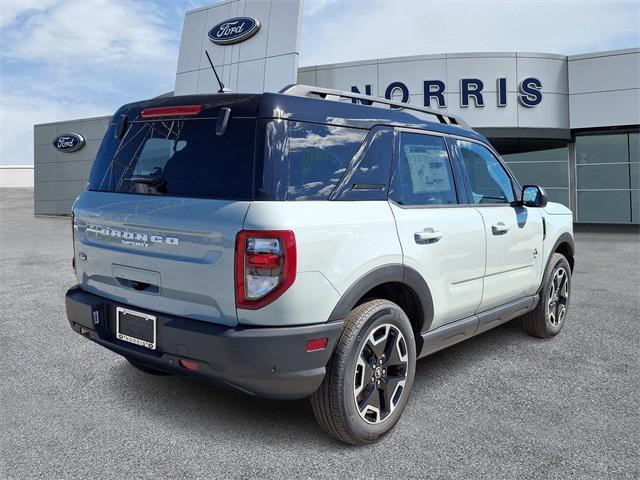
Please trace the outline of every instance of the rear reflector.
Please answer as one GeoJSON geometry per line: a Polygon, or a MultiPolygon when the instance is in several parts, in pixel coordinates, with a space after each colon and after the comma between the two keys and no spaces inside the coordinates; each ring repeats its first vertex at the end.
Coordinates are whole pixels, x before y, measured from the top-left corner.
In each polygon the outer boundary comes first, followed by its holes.
{"type": "Polygon", "coordinates": [[[307,352],[310,352],[324,350],[327,346],[328,342],[328,338],[321,338],[317,339],[313,339],[308,341],[306,346],[307,352]]]}
{"type": "Polygon", "coordinates": [[[190,370],[197,371],[199,370],[199,363],[195,361],[191,360],[183,359],[179,359],[178,363],[180,367],[190,370]]]}
{"type": "Polygon", "coordinates": [[[202,105],[188,105],[184,106],[160,107],[143,109],[140,115],[142,118],[157,117],[191,116],[200,114],[202,110],[202,105]]]}

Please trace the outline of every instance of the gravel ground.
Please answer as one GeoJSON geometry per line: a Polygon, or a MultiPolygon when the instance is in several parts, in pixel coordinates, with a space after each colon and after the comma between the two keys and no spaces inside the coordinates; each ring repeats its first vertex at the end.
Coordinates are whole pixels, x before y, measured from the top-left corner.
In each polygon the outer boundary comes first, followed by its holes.
{"type": "Polygon", "coordinates": [[[324,435],[315,422],[308,401],[268,401],[174,377],[150,377],[129,366],[125,360],[72,332],[65,319],[64,292],[75,282],[70,265],[71,251],[69,219],[33,217],[33,190],[0,189],[0,349],[4,366],[0,372],[0,478],[8,478],[342,478],[594,478],[639,478],[640,394],[639,330],[640,292],[640,239],[635,234],[582,234],[577,237],[578,253],[570,314],[564,331],[555,339],[545,341],[529,338],[515,321],[420,361],[410,402],[395,429],[376,445],[358,448],[343,445],[324,435]]]}

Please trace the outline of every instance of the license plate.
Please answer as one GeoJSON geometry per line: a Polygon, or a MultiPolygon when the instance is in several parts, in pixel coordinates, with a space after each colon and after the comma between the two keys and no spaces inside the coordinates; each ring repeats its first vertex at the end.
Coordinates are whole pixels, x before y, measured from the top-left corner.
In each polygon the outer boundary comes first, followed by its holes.
{"type": "Polygon", "coordinates": [[[134,311],[117,306],[116,313],[116,337],[120,340],[155,350],[156,346],[156,316],[150,315],[134,311]]]}

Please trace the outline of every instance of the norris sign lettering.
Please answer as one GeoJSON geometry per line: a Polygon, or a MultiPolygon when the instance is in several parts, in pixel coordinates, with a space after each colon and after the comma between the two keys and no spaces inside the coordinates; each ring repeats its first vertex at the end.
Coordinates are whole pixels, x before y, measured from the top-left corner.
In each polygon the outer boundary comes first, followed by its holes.
{"type": "MultiPolygon", "coordinates": [[[[477,107],[485,107],[485,99],[483,94],[484,84],[482,80],[475,78],[461,78],[459,87],[460,107],[469,107],[472,103],[477,107]]],[[[539,79],[532,77],[527,77],[518,85],[518,102],[525,107],[534,107],[540,104],[542,100],[542,84],[539,79]]],[[[424,80],[423,85],[424,107],[432,107],[432,99],[437,107],[446,109],[446,84],[440,80],[424,80]]],[[[405,83],[396,80],[388,85],[383,96],[387,99],[398,99],[403,102],[409,102],[410,96],[409,90],[405,83]]],[[[496,78],[496,87],[497,107],[507,107],[507,78],[496,78]]],[[[364,90],[366,95],[372,95],[372,85],[366,84],[364,90]]],[[[352,86],[351,91],[355,93],[361,93],[359,86],[352,86]]],[[[352,103],[367,103],[366,100],[353,99],[352,103]]]]}

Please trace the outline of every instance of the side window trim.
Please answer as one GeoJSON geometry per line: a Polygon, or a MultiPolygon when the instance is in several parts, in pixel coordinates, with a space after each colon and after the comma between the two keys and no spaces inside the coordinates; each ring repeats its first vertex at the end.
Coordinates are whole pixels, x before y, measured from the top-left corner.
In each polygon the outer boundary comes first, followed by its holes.
{"type": "Polygon", "coordinates": [[[411,209],[422,208],[456,208],[461,206],[463,198],[461,195],[462,191],[467,189],[461,183],[461,178],[458,174],[459,167],[454,159],[454,154],[451,148],[450,141],[450,135],[440,132],[428,130],[406,128],[402,127],[394,127],[393,157],[391,173],[389,182],[392,183],[392,178],[397,171],[400,154],[399,151],[401,138],[402,134],[414,134],[428,136],[435,136],[443,138],[448,158],[449,165],[453,174],[454,192],[456,196],[456,204],[435,205],[431,204],[407,205],[399,203],[391,194],[388,196],[388,200],[400,208],[411,209]]]}
{"type": "Polygon", "coordinates": [[[457,144],[457,140],[478,144],[486,148],[489,152],[496,160],[510,180],[511,187],[515,202],[513,203],[486,203],[480,204],[484,207],[511,206],[520,200],[521,192],[520,184],[514,176],[501,157],[492,146],[484,142],[471,138],[451,134],[450,139],[452,144],[451,147],[455,151],[456,161],[460,170],[463,179],[466,201],[466,206],[478,206],[472,200],[469,178],[461,164],[462,160],[462,154],[457,144]]]}

